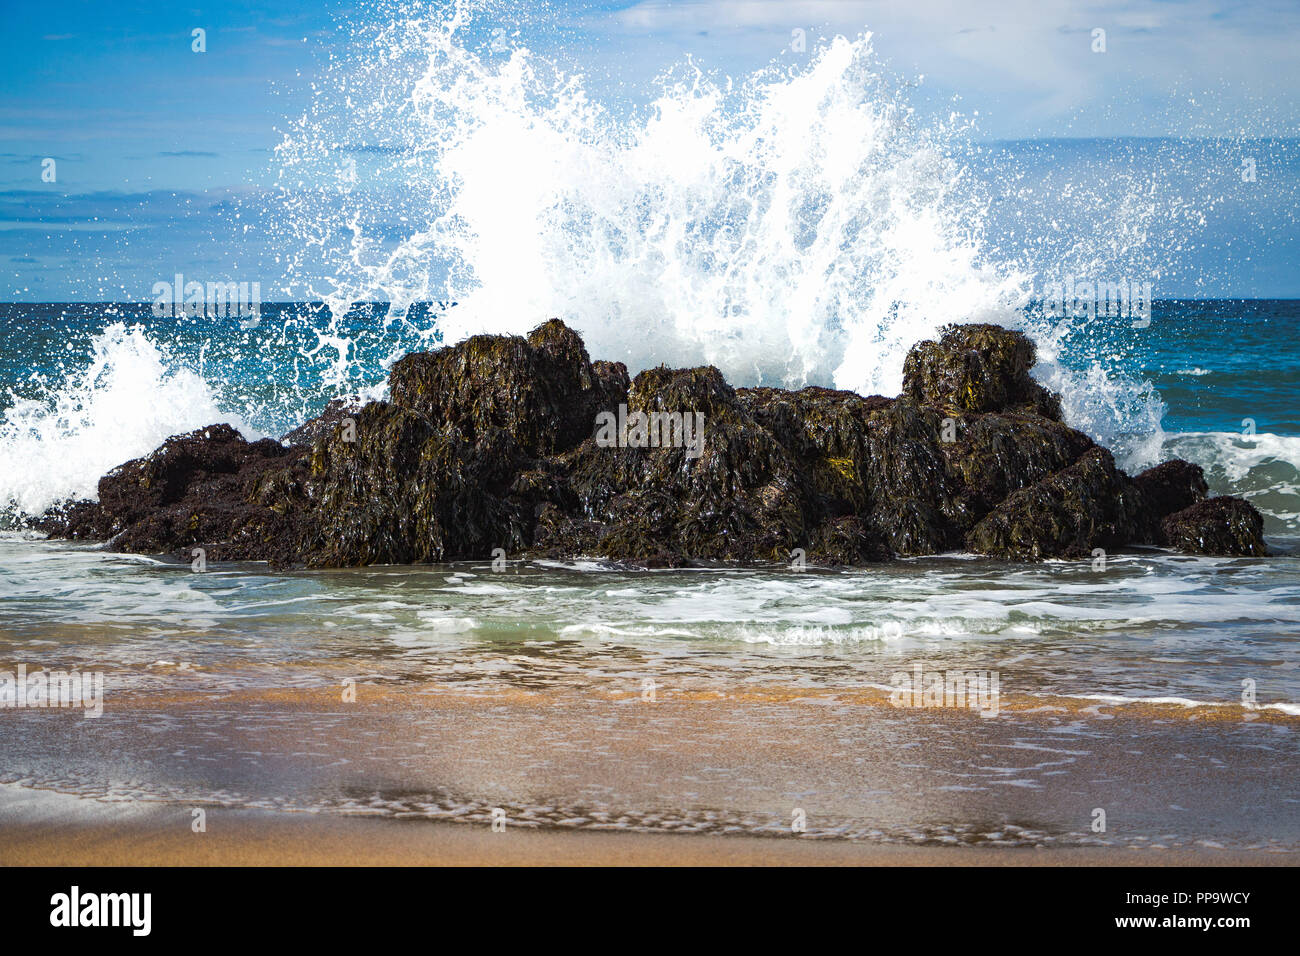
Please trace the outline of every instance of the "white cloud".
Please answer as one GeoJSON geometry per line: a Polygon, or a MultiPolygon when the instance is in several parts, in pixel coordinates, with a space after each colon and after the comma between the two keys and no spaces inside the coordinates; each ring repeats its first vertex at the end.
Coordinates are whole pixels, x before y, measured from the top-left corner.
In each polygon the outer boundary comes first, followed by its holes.
{"type": "Polygon", "coordinates": [[[742,57],[757,66],[787,50],[793,28],[805,29],[810,36],[872,32],[877,52],[891,69],[907,78],[923,74],[933,97],[961,94],[964,110],[979,111],[991,135],[1225,133],[1242,127],[1260,134],[1288,132],[1300,114],[1294,37],[1300,24],[1300,4],[1279,0],[1244,3],[1227,0],[1069,0],[908,0],[904,3],[881,0],[642,0],[587,26],[623,38],[650,37],[692,53],[715,53],[733,62],[742,57]],[[1092,30],[1105,29],[1107,53],[1092,53],[1092,30]]]}

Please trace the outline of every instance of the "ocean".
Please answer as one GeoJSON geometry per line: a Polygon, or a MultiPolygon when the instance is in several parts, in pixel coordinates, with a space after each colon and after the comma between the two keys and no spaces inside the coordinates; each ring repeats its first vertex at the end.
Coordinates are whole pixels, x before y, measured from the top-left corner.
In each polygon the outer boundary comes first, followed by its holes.
{"type": "MultiPolygon", "coordinates": [[[[62,182],[22,194],[21,227],[0,232],[15,277],[0,308],[0,818],[10,796],[57,793],[123,817],[149,806],[187,833],[193,807],[552,829],[734,834],[886,844],[1229,850],[1261,855],[1300,851],[1300,300],[1263,298],[1294,289],[1300,167],[1293,138],[1215,138],[1177,115],[1160,124],[1186,137],[982,140],[977,119],[879,64],[868,32],[792,48],[789,27],[745,36],[771,47],[771,66],[733,78],[672,47],[676,64],[635,87],[553,12],[464,0],[436,13],[401,2],[341,16],[289,117],[243,117],[266,134],[246,154],[268,164],[235,189],[95,193],[75,206],[62,182]],[[1079,562],[1007,563],[957,553],[850,569],[794,567],[634,570],[602,558],[305,571],[116,553],[94,544],[44,540],[29,521],[53,505],[94,495],[100,476],[179,433],[226,421],[250,438],[281,436],[338,397],[383,398],[388,370],[400,356],[483,333],[523,334],[554,316],[580,332],[592,357],[644,368],[715,365],[733,386],[822,386],[896,396],[908,350],[950,322],[992,322],[1021,329],[1037,344],[1036,378],[1061,395],[1064,420],[1109,448],[1130,474],[1175,456],[1201,464],[1213,493],[1244,496],[1262,512],[1270,557],[1216,559],[1143,548],[1079,562]],[[156,315],[154,298],[179,275],[199,283],[259,283],[257,317],[156,315]],[[103,677],[102,713],[26,706],[33,673],[103,677]],[[1142,289],[1138,315],[1044,307],[1055,283],[1142,289]]],[[[206,144],[165,143],[165,155],[203,161],[206,144]]]]}
{"type": "Polygon", "coordinates": [[[1197,558],[1148,548],[1093,561],[1013,565],[959,553],[858,569],[633,571],[599,560],[272,572],[262,565],[213,565],[203,574],[168,558],[116,554],[93,545],[43,541],[22,520],[61,499],[92,494],[98,475],[173,433],[224,419],[253,436],[281,434],[342,391],[381,395],[387,356],[438,340],[436,311],[387,324],[385,307],[360,307],[337,324],[319,306],[264,306],[259,324],[153,317],[148,305],[4,305],[0,312],[4,412],[0,425],[0,499],[7,503],[0,545],[0,672],[43,669],[104,674],[104,716],[9,708],[0,748],[0,783],[126,803],[142,801],[489,822],[495,807],[521,825],[775,834],[789,831],[792,808],[804,809],[808,835],[889,842],[1030,845],[1220,846],[1271,851],[1297,850],[1296,718],[1300,717],[1300,424],[1294,400],[1300,380],[1300,303],[1288,301],[1156,301],[1149,327],[1129,333],[1124,351],[1097,333],[1055,340],[1059,377],[1105,367],[1111,377],[1148,383],[1163,410],[1157,433],[1131,436],[1130,468],[1157,443],[1156,458],[1181,455],[1204,466],[1213,493],[1244,495],[1265,514],[1268,559],[1197,558]],[[996,679],[996,712],[914,706],[898,689],[931,673],[996,679]],[[348,378],[333,378],[311,349],[341,328],[354,344],[348,378]],[[1090,813],[1107,806],[1125,822],[1097,833],[1090,813]]]}

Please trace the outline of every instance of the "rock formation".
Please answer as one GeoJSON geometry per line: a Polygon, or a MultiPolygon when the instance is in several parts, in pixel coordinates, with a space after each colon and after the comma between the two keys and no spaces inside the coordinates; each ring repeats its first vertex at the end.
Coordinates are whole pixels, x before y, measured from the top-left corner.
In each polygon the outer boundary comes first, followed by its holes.
{"type": "Polygon", "coordinates": [[[1130,479],[1108,451],[1061,421],[1060,400],[1030,377],[1035,347],[1023,334],[988,325],[950,325],[938,341],[921,342],[906,357],[903,393],[895,399],[824,389],[732,388],[715,368],[648,369],[630,380],[623,364],[590,360],[579,335],[554,319],[525,337],[480,335],[435,352],[408,354],[390,370],[390,400],[353,408],[332,402],[323,415],[276,440],[247,441],[225,424],[173,437],[148,456],[125,463],[100,479],[98,502],[82,501],[46,515],[40,524],[53,536],[107,541],[114,550],[188,556],[203,547],[208,560],[267,560],[275,566],[334,567],[489,558],[498,547],[511,556],[597,556],[641,566],[784,562],[799,548],[812,564],[853,565],[962,549],[1012,561],[1088,557],[1095,550],[1151,543],[1200,554],[1264,555],[1261,518],[1252,506],[1237,498],[1210,498],[1199,466],[1169,461],[1130,479]],[[701,444],[692,448],[676,440],[682,414],[702,416],[701,444]],[[595,437],[602,412],[632,423],[613,444],[595,437]]]}

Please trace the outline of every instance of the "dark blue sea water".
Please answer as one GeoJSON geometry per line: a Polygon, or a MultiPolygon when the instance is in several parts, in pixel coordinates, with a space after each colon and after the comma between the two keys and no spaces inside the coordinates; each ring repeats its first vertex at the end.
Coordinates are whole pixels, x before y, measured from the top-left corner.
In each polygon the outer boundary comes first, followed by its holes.
{"type": "Polygon", "coordinates": [[[1080,368],[1083,355],[1150,382],[1166,405],[1162,425],[1166,432],[1242,432],[1244,418],[1252,418],[1256,431],[1291,436],[1300,434],[1300,300],[1155,300],[1149,328],[1134,329],[1131,323],[1083,327],[1066,337],[1072,353],[1066,361],[1080,368]]]}

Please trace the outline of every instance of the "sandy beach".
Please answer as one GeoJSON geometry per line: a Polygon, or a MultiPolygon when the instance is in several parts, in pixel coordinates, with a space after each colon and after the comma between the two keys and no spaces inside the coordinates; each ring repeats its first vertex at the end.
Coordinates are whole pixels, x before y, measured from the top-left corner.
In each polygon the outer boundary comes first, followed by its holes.
{"type": "Polygon", "coordinates": [[[361,686],[356,703],[340,704],[336,692],[303,688],[230,694],[142,694],[115,701],[102,718],[12,710],[0,754],[20,778],[0,787],[0,863],[11,865],[1126,865],[1289,865],[1294,834],[1276,815],[1294,796],[1289,775],[1270,772],[1270,754],[1288,752],[1296,718],[1275,712],[1244,716],[1230,708],[1114,707],[1095,702],[1008,698],[996,720],[967,711],[896,708],[879,692],[827,694],[773,686],[734,694],[680,693],[648,702],[633,694],[602,691],[465,693],[443,685],[399,688],[361,686]],[[1108,831],[1091,831],[1093,807],[1109,808],[1108,831]],[[64,783],[41,783],[53,753],[64,783]],[[790,814],[802,811],[807,829],[795,832],[790,814]],[[192,827],[201,810],[203,833],[192,827]]]}
{"type": "Polygon", "coordinates": [[[1034,849],[884,846],[801,837],[763,837],[527,830],[518,828],[497,832],[483,826],[325,814],[291,814],[260,811],[212,809],[207,814],[205,833],[193,833],[189,809],[163,806],[112,807],[57,793],[0,791],[0,865],[15,866],[432,866],[1015,866],[1135,866],[1294,865],[1290,854],[1261,854],[1218,850],[1034,849]]]}

